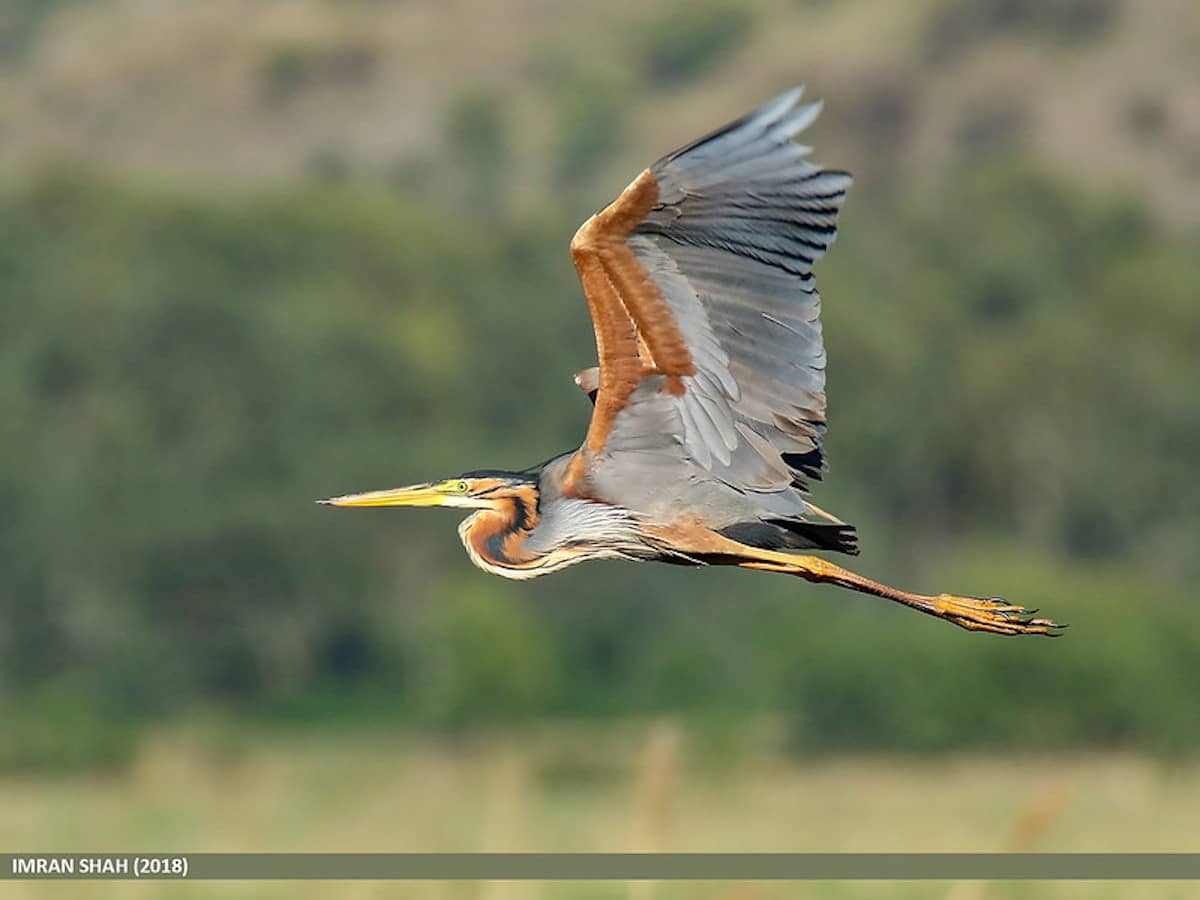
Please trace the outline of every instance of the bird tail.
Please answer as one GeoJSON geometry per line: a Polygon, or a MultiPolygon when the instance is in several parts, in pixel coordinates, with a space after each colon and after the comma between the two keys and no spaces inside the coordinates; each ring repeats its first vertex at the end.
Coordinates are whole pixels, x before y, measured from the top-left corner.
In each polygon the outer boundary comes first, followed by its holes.
{"type": "Polygon", "coordinates": [[[737,523],[720,530],[720,534],[741,544],[765,550],[792,550],[813,549],[833,551],[853,555],[859,554],[857,535],[854,526],[835,520],[831,522],[814,522],[798,518],[781,517],[737,523]]]}
{"type": "Polygon", "coordinates": [[[816,523],[799,520],[782,519],[771,521],[788,532],[789,540],[785,546],[797,549],[811,548],[838,552],[853,556],[860,554],[857,532],[853,525],[842,523],[816,523]]]}

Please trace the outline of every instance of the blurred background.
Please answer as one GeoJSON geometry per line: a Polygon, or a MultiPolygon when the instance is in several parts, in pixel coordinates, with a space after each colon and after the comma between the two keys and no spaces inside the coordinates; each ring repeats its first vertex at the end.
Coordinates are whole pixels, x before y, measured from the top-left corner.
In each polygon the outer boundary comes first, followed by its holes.
{"type": "MultiPolygon", "coordinates": [[[[470,0],[1,0],[0,34],[0,845],[29,850],[1196,850],[1200,824],[1200,478],[1200,8],[1190,0],[706,0],[588,4],[470,0]],[[523,468],[580,442],[591,410],[570,375],[595,361],[590,326],[566,246],[576,226],[654,159],[802,80],[827,108],[806,136],[819,162],[855,172],[839,242],[818,268],[829,358],[831,471],[815,500],[861,528],[862,572],[918,590],[1003,595],[1073,625],[1060,641],[974,636],[882,601],[784,578],[607,563],[519,585],[476,572],[459,546],[450,512],[329,511],[313,499],[492,467],[523,468]]],[[[1097,885],[407,885],[361,885],[355,896],[613,897],[1102,896],[1097,885]]],[[[297,885],[141,886],[147,896],[296,896],[297,885]]],[[[1171,896],[1171,885],[1124,885],[1106,896],[1171,896]]],[[[53,889],[30,883],[15,896],[46,897],[53,889]]]]}

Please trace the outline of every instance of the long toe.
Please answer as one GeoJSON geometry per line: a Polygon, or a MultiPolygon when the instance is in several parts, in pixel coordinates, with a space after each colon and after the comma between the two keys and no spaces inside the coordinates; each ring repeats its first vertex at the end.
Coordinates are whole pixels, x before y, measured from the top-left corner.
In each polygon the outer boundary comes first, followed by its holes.
{"type": "Polygon", "coordinates": [[[966,629],[1008,635],[1034,634],[1054,637],[1060,635],[1067,626],[1045,618],[1036,617],[1037,610],[1006,602],[1001,598],[977,598],[942,594],[932,599],[938,615],[966,629]]]}

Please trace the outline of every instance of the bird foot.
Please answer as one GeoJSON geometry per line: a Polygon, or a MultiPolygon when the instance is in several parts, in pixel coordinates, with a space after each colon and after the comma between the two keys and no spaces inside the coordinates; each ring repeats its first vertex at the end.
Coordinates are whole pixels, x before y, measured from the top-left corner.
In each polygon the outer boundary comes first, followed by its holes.
{"type": "Polygon", "coordinates": [[[1058,637],[1067,626],[1048,619],[1035,617],[1038,610],[1011,604],[1000,598],[978,598],[941,594],[930,599],[934,614],[950,621],[968,630],[989,632],[1006,635],[1035,634],[1058,637]]]}

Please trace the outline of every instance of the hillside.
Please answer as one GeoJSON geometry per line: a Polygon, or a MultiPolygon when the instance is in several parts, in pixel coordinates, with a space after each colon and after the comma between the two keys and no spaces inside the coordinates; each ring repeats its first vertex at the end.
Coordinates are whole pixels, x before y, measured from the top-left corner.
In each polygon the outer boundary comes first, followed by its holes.
{"type": "Polygon", "coordinates": [[[54,160],[151,175],[237,184],[363,170],[405,177],[453,168],[462,161],[445,149],[466,141],[482,159],[504,155],[506,189],[519,205],[553,201],[551,191],[594,173],[608,192],[657,154],[801,79],[829,104],[816,136],[821,158],[851,168],[865,181],[914,181],[941,190],[951,188],[958,168],[994,151],[1020,153],[1089,184],[1144,194],[1168,222],[1200,225],[1200,7],[1189,0],[981,0],[975,3],[790,0],[572,4],[527,0],[498,4],[477,0],[336,3],[319,0],[215,0],[189,4],[158,0],[108,0],[97,2],[20,0],[0,15],[0,168],[11,174],[54,160]]]}

